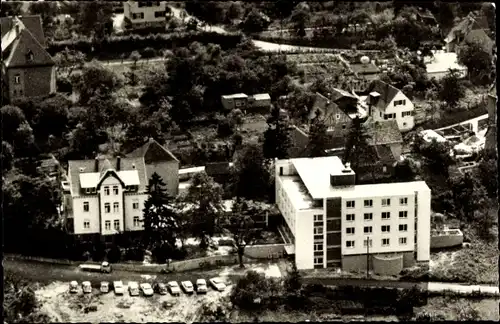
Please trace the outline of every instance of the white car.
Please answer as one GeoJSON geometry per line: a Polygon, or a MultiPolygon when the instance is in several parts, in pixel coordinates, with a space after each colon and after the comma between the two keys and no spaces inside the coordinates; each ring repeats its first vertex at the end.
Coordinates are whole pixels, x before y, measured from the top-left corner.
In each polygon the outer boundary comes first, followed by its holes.
{"type": "Polygon", "coordinates": [[[108,293],[109,291],[109,282],[105,281],[103,281],[102,283],[101,281],[100,289],[101,293],[108,293]]]}
{"type": "Polygon", "coordinates": [[[124,287],[122,281],[114,281],[113,284],[114,291],[116,295],[123,295],[124,293],[124,287]]]}
{"type": "Polygon", "coordinates": [[[221,278],[211,278],[209,281],[211,285],[215,290],[220,291],[220,292],[225,290],[226,286],[224,282],[223,282],[221,278]]]}
{"type": "Polygon", "coordinates": [[[82,282],[82,289],[84,293],[92,293],[92,287],[90,282],[89,281],[86,281],[82,282]]]}
{"type": "Polygon", "coordinates": [[[184,289],[185,293],[190,294],[192,294],[194,292],[194,288],[192,282],[190,281],[182,281],[181,284],[182,288],[184,289]]]}
{"type": "Polygon", "coordinates": [[[129,295],[132,296],[139,296],[140,292],[138,283],[136,282],[130,282],[128,283],[128,287],[129,295]]]}
{"type": "Polygon", "coordinates": [[[142,283],[140,286],[140,290],[141,290],[144,296],[153,296],[154,294],[153,288],[152,288],[151,284],[147,283],[142,283]]]}
{"type": "Polygon", "coordinates": [[[167,283],[167,285],[169,289],[171,294],[175,296],[179,296],[181,292],[180,288],[177,282],[175,281],[171,281],[167,283]]]}
{"type": "Polygon", "coordinates": [[[78,282],[76,281],[71,281],[69,287],[69,292],[72,293],[78,293],[78,282]]]}
{"type": "Polygon", "coordinates": [[[207,293],[207,284],[205,279],[198,279],[196,282],[196,290],[198,294],[205,293],[207,293]]]}

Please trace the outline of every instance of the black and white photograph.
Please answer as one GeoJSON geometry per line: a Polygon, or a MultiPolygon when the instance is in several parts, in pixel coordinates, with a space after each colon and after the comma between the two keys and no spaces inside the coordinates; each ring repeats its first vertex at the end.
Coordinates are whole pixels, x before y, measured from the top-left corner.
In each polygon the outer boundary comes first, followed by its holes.
{"type": "Polygon", "coordinates": [[[496,6],[494,2],[412,1],[213,1],[201,0],[179,1],[1,1],[1,150],[4,323],[131,323],[358,322],[500,321],[498,214],[497,98],[496,85],[496,6]]]}

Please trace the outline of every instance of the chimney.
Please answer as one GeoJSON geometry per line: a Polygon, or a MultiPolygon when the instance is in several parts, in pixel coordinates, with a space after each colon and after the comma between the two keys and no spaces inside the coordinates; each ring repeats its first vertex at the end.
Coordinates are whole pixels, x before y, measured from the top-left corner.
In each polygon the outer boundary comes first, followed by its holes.
{"type": "Polygon", "coordinates": [[[118,154],[117,158],[117,162],[116,171],[120,171],[121,163],[121,158],[118,154]]]}
{"type": "Polygon", "coordinates": [[[95,172],[99,172],[99,160],[97,156],[95,159],[95,172]]]}
{"type": "Polygon", "coordinates": [[[19,23],[16,22],[14,26],[16,35],[17,37],[20,33],[20,27],[19,23]]]}
{"type": "Polygon", "coordinates": [[[378,92],[374,91],[369,93],[369,116],[372,116],[373,111],[372,110],[372,106],[376,104],[380,97],[380,95],[378,92]]]}

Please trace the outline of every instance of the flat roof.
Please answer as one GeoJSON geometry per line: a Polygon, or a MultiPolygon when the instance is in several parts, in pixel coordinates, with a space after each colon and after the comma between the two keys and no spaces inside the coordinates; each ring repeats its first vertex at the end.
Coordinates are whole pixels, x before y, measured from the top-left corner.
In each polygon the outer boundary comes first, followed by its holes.
{"type": "Polygon", "coordinates": [[[205,167],[203,166],[199,167],[197,167],[189,168],[179,169],[178,173],[181,174],[183,174],[195,172],[201,172],[205,171],[205,167]]]}
{"type": "Polygon", "coordinates": [[[260,94],[255,94],[251,96],[256,100],[269,100],[271,99],[269,94],[267,93],[264,93],[260,94]]]}
{"type": "Polygon", "coordinates": [[[236,93],[238,94],[222,95],[222,98],[226,99],[243,98],[247,98],[248,96],[246,94],[242,93],[236,93]]]}
{"type": "Polygon", "coordinates": [[[309,158],[290,159],[299,176],[280,176],[293,204],[297,204],[298,209],[309,209],[313,199],[320,199],[340,196],[344,198],[396,196],[413,193],[414,191],[429,190],[429,188],[424,181],[417,181],[401,183],[390,183],[370,184],[340,187],[332,187],[330,181],[330,174],[339,175],[344,167],[339,157],[336,156],[309,158]]]}
{"type": "Polygon", "coordinates": [[[457,53],[435,53],[433,58],[430,62],[426,64],[427,73],[446,72],[450,69],[456,69],[460,71],[466,70],[466,67],[459,64],[457,58],[457,53]]]}

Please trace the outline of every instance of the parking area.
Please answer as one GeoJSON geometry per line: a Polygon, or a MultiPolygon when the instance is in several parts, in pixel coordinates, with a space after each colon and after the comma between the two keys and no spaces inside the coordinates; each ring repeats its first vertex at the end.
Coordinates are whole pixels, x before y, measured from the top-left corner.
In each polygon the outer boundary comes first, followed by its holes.
{"type": "Polygon", "coordinates": [[[197,320],[202,313],[202,309],[206,304],[219,303],[229,295],[232,287],[229,281],[225,281],[228,285],[224,291],[216,291],[210,287],[206,294],[187,294],[183,291],[177,297],[169,293],[162,295],[156,293],[149,297],[145,297],[142,293],[138,296],[130,296],[127,287],[128,282],[124,282],[124,295],[117,295],[111,290],[107,293],[101,293],[98,286],[93,288],[91,293],[83,293],[81,286],[77,293],[69,293],[69,282],[55,282],[36,291],[37,297],[42,305],[42,310],[51,316],[53,321],[62,322],[118,322],[124,320],[128,322],[192,322],[197,320]]]}

